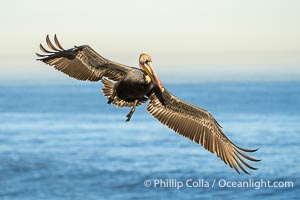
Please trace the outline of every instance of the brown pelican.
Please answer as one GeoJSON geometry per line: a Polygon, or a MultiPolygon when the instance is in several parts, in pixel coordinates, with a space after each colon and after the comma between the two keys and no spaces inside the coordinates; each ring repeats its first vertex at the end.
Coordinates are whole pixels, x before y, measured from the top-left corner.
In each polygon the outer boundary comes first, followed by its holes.
{"type": "Polygon", "coordinates": [[[245,154],[245,152],[255,152],[257,149],[252,150],[240,147],[236,145],[227,138],[223,132],[222,128],[219,124],[208,111],[190,104],[181,100],[172,94],[163,86],[152,65],[152,58],[147,54],[141,54],[139,58],[139,68],[130,67],[104,58],[91,48],[90,46],[84,45],[65,50],[54,35],[54,43],[52,43],[47,35],[46,40],[48,47],[52,50],[48,50],[40,44],[40,50],[46,54],[37,54],[40,58],[36,60],[42,61],[52,66],[56,69],[76,79],[81,80],[97,81],[101,80],[104,86],[102,90],[109,104],[113,104],[118,107],[130,107],[131,109],[127,116],[126,121],[130,121],[136,107],[148,101],[147,110],[159,121],[181,135],[188,138],[193,141],[202,145],[207,150],[216,155],[232,168],[240,173],[239,169],[248,174],[249,174],[245,167],[254,170],[258,169],[248,164],[244,159],[256,162],[260,161],[245,154]]]}

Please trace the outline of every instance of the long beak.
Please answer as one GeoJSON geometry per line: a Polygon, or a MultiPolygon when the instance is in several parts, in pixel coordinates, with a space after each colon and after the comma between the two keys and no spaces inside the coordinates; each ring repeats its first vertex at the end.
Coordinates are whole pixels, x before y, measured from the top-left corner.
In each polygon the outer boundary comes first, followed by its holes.
{"type": "Polygon", "coordinates": [[[146,72],[153,82],[155,82],[162,92],[163,92],[164,89],[163,88],[162,84],[155,71],[152,65],[152,62],[146,62],[148,63],[144,63],[144,65],[142,65],[144,71],[146,72]]]}
{"type": "Polygon", "coordinates": [[[141,65],[142,68],[151,79],[154,83],[155,81],[155,80],[152,74],[152,70],[151,70],[150,66],[145,63],[146,64],[141,65]]]}

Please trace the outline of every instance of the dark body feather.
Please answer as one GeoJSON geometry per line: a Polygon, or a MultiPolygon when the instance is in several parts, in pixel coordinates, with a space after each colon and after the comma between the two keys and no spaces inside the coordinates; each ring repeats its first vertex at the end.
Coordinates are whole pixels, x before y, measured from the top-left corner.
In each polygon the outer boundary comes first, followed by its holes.
{"type": "Polygon", "coordinates": [[[145,77],[146,77],[144,73],[139,69],[136,69],[136,70],[128,72],[127,76],[117,84],[116,89],[117,96],[129,102],[137,100],[144,100],[146,95],[149,95],[152,90],[154,85],[153,82],[147,83],[145,77]]]}

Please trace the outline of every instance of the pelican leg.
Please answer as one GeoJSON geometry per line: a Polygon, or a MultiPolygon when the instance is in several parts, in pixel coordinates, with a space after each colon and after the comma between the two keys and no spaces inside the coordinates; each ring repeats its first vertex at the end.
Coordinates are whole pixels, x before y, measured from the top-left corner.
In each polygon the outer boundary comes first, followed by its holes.
{"type": "Polygon", "coordinates": [[[116,89],[114,88],[112,95],[109,97],[107,103],[110,104],[113,102],[116,95],[116,89]]]}
{"type": "Polygon", "coordinates": [[[135,111],[135,108],[138,102],[138,100],[135,100],[134,104],[130,111],[127,115],[126,118],[127,116],[126,122],[129,122],[132,116],[135,111]]]}

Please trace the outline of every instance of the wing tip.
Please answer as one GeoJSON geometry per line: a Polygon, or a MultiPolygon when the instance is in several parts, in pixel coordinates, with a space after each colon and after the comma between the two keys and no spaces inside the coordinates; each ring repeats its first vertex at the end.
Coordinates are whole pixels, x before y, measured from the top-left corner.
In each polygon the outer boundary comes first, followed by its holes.
{"type": "MultiPolygon", "coordinates": [[[[41,52],[49,54],[50,55],[44,55],[37,53],[35,54],[39,57],[46,57],[54,54],[58,52],[65,51],[62,47],[57,38],[57,36],[55,33],[54,38],[54,44],[52,43],[50,39],[49,34],[46,35],[46,40],[47,46],[48,46],[50,50],[54,50],[52,51],[50,51],[47,49],[41,44],[40,43],[39,47],[41,51],[41,52]]],[[[36,60],[40,60],[42,59],[38,59],[36,60]]]]}
{"type": "Polygon", "coordinates": [[[242,151],[246,152],[250,152],[251,153],[257,151],[259,148],[252,150],[249,151],[249,149],[242,148],[235,145],[233,146],[235,146],[234,150],[234,154],[233,154],[235,162],[236,162],[241,170],[245,173],[249,175],[251,175],[243,166],[243,165],[247,167],[249,169],[254,170],[258,170],[259,168],[254,167],[247,163],[243,158],[244,158],[250,161],[255,162],[259,162],[262,160],[260,159],[256,159],[249,156],[243,153],[242,151]],[[243,151],[246,150],[248,151],[243,151]]]}

